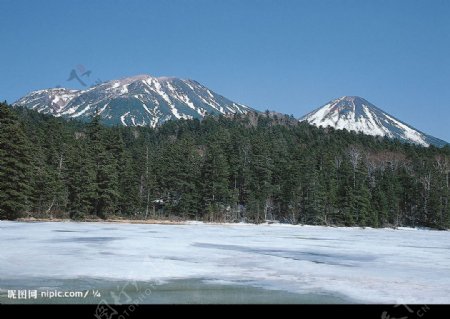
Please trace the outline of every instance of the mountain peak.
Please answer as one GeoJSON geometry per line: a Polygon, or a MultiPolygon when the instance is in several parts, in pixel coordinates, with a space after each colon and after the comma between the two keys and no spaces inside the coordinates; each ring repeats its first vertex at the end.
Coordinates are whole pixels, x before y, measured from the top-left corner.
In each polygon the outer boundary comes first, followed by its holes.
{"type": "Polygon", "coordinates": [[[138,75],[122,78],[118,81],[122,81],[126,80],[133,81],[146,80],[151,78],[153,77],[147,74],[140,74],[138,75]]]}
{"type": "Polygon", "coordinates": [[[177,80],[178,78],[171,76],[163,76],[157,77],[146,74],[140,74],[134,76],[126,77],[116,80],[112,80],[115,81],[131,82],[138,81],[148,80],[152,79],[160,81],[164,81],[177,80]]]}
{"type": "Polygon", "coordinates": [[[357,96],[344,96],[337,99],[335,100],[350,102],[368,103],[369,102],[365,99],[361,97],[357,96]]]}
{"type": "Polygon", "coordinates": [[[356,99],[364,99],[358,96],[343,96],[341,97],[336,99],[336,100],[340,100],[353,101],[356,99]]]}
{"type": "Polygon", "coordinates": [[[300,121],[306,121],[311,124],[320,127],[332,127],[336,129],[345,129],[349,131],[361,132],[367,135],[380,136],[399,139],[403,141],[420,145],[425,146],[433,145],[440,146],[447,144],[446,142],[425,134],[406,124],[380,109],[362,97],[354,96],[343,96],[343,97],[333,100],[321,107],[304,116],[300,121]]]}
{"type": "Polygon", "coordinates": [[[357,96],[344,96],[339,98],[338,98],[331,101],[329,103],[333,104],[335,109],[340,111],[341,112],[344,110],[352,110],[355,112],[361,113],[362,108],[365,106],[369,108],[377,108],[365,99],[361,97],[357,96]]]}

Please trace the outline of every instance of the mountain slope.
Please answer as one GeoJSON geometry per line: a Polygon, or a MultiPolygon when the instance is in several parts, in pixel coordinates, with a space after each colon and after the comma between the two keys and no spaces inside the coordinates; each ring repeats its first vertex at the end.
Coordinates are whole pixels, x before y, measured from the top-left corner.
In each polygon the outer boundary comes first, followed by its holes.
{"type": "Polygon", "coordinates": [[[300,121],[306,121],[314,126],[332,127],[336,129],[346,129],[350,131],[360,132],[364,134],[376,136],[383,136],[425,146],[433,145],[441,147],[447,144],[447,142],[428,135],[418,130],[388,114],[361,97],[351,96],[345,96],[329,102],[323,106],[311,112],[300,119],[300,121]]]}
{"type": "Polygon", "coordinates": [[[21,106],[36,110],[42,113],[69,118],[88,119],[98,111],[105,124],[122,124],[128,126],[150,126],[154,127],[170,119],[181,119],[201,118],[208,114],[223,114],[246,113],[252,109],[244,105],[236,103],[212,91],[195,81],[175,78],[162,77],[158,78],[147,75],[139,75],[118,80],[114,80],[83,90],[71,90],[63,88],[56,88],[36,91],[32,92],[15,102],[13,106],[21,106]]]}

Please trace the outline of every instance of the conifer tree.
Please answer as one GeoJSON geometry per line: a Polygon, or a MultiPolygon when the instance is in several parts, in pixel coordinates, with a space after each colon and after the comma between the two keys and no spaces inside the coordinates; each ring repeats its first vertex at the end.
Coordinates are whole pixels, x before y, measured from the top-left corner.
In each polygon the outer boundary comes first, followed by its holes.
{"type": "Polygon", "coordinates": [[[68,204],[67,209],[71,218],[77,219],[87,217],[87,215],[94,213],[95,209],[94,204],[96,199],[97,193],[95,164],[94,163],[90,156],[91,154],[88,150],[87,144],[85,140],[81,140],[73,144],[69,149],[67,162],[68,162],[68,176],[67,180],[68,190],[68,204]]]}
{"type": "Polygon", "coordinates": [[[14,112],[4,103],[0,103],[0,219],[14,219],[20,216],[20,214],[26,211],[29,205],[30,181],[31,168],[30,163],[31,158],[29,152],[30,146],[21,124],[14,112]]]}

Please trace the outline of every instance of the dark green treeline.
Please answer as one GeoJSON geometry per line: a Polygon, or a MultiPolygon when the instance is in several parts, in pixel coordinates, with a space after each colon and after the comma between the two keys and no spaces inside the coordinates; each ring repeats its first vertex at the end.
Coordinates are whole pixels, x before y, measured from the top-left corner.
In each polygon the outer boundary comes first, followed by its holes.
{"type": "Polygon", "coordinates": [[[296,121],[291,117],[268,114],[251,114],[232,118],[218,117],[207,117],[203,121],[193,120],[170,121],[157,129],[138,127],[104,127],[96,117],[89,123],[67,121],[24,109],[13,109],[4,103],[0,107],[0,219],[13,219],[26,216],[37,217],[106,218],[116,216],[131,218],[174,218],[213,221],[237,221],[260,222],[267,220],[310,224],[383,227],[388,226],[423,226],[444,229],[450,226],[449,184],[450,162],[450,148],[420,147],[389,140],[329,129],[320,129],[296,121]]]}

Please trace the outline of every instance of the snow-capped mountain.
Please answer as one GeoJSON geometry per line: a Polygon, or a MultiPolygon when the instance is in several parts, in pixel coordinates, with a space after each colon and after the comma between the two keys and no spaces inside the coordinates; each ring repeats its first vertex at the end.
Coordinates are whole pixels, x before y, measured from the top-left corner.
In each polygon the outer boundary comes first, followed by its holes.
{"type": "Polygon", "coordinates": [[[390,138],[394,138],[424,146],[434,145],[440,147],[445,146],[447,142],[428,135],[408,125],[385,112],[380,109],[361,97],[351,96],[345,96],[329,102],[321,107],[304,116],[300,121],[306,121],[318,127],[332,127],[336,129],[346,129],[350,131],[360,132],[367,135],[378,136],[385,136],[390,138]]]}
{"type": "Polygon", "coordinates": [[[212,91],[195,81],[176,78],[162,77],[152,77],[148,75],[140,75],[136,76],[109,81],[84,90],[72,90],[64,88],[53,88],[31,92],[17,101],[13,105],[26,107],[47,114],[69,118],[88,119],[97,111],[105,124],[122,124],[128,126],[150,126],[154,127],[170,119],[180,119],[201,118],[208,114],[223,114],[246,113],[252,109],[246,106],[232,101],[212,91]]]}

